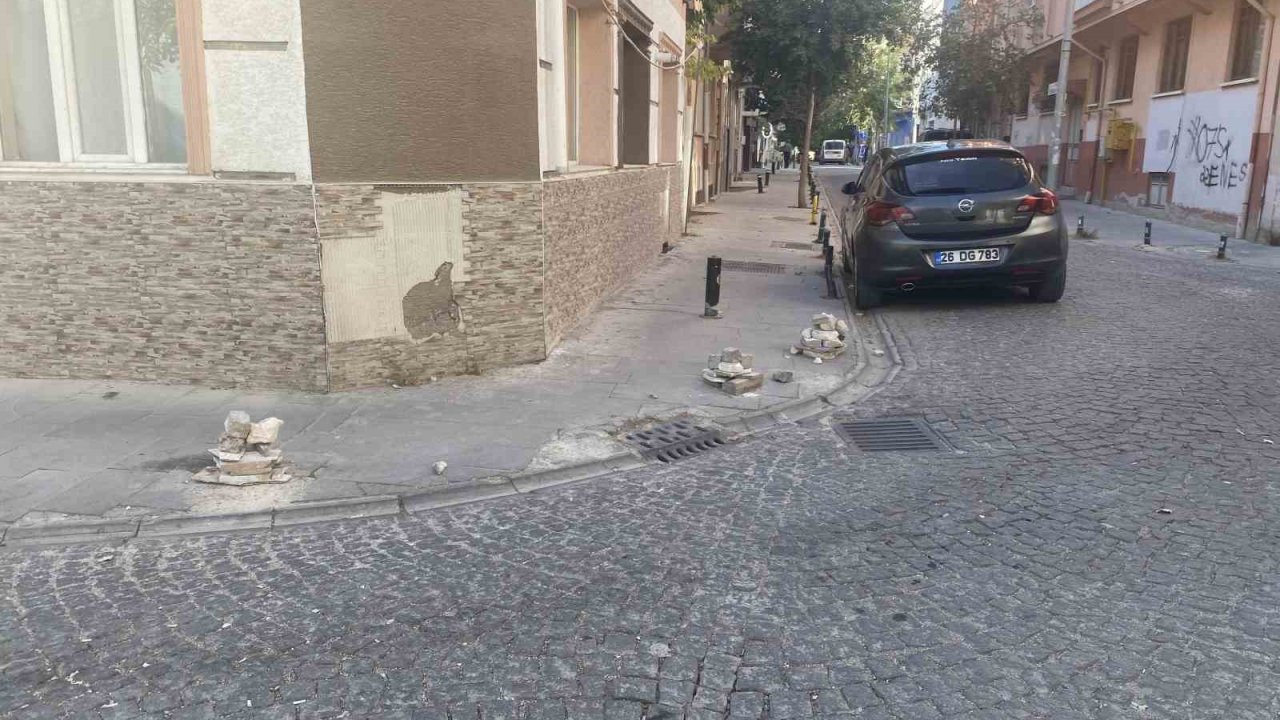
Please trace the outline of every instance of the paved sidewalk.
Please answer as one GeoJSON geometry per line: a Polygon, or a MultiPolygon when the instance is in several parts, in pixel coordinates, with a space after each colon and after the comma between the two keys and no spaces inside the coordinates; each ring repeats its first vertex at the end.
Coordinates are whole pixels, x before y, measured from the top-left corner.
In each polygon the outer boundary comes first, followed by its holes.
{"type": "Polygon", "coordinates": [[[831,390],[853,369],[855,353],[821,366],[786,353],[815,312],[845,313],[842,300],[828,300],[807,212],[791,208],[797,172],[779,174],[766,194],[756,194],[754,177],[693,214],[690,237],[605,303],[543,363],[401,389],[388,388],[328,395],[234,391],[125,382],[0,380],[0,527],[57,520],[257,511],[307,501],[401,494],[608,456],[624,449],[608,431],[680,415],[719,419],[831,390]],[[236,488],[190,483],[190,472],[206,465],[227,411],[246,410],[256,419],[271,415],[284,419],[283,450],[305,476],[285,485],[236,488]],[[795,382],[785,385],[768,380],[757,394],[733,398],[706,387],[698,376],[708,356],[728,345],[754,353],[760,370],[794,370],[795,382]],[[722,277],[722,320],[702,319],[705,257],[716,254],[728,259],[771,264],[778,274],[726,270],[722,277]],[[449,463],[445,477],[436,477],[431,467],[439,459],[449,463]]]}
{"type": "MultiPolygon", "coordinates": [[[[1152,224],[1152,246],[1143,249],[1153,252],[1166,252],[1218,262],[1215,257],[1219,244],[1219,234],[1167,221],[1155,220],[1136,214],[1083,203],[1075,200],[1065,200],[1061,206],[1073,235],[1072,242],[1095,242],[1116,246],[1141,247],[1143,243],[1144,225],[1149,220],[1152,224]],[[1096,239],[1079,239],[1074,237],[1077,219],[1082,213],[1085,217],[1086,229],[1098,232],[1096,239]]],[[[1226,262],[1280,270],[1280,248],[1236,239],[1229,237],[1226,262]]]]}

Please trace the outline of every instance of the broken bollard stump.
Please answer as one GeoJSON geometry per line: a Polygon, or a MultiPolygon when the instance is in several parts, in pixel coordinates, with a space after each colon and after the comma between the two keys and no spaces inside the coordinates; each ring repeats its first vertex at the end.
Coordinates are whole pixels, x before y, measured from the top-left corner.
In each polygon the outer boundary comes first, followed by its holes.
{"type": "Polygon", "coordinates": [[[754,358],[752,354],[742,353],[738,348],[725,348],[720,354],[708,356],[708,368],[703,370],[702,377],[704,381],[731,395],[741,395],[760,388],[763,383],[763,374],[752,369],[754,358]]]}
{"type": "Polygon", "coordinates": [[[256,423],[252,422],[248,414],[241,411],[231,411],[224,422],[224,432],[219,438],[218,447],[210,450],[216,464],[194,473],[192,479],[198,482],[238,486],[265,483],[284,483],[292,479],[292,469],[284,460],[282,451],[277,444],[280,429],[284,422],[274,417],[256,423]]]}

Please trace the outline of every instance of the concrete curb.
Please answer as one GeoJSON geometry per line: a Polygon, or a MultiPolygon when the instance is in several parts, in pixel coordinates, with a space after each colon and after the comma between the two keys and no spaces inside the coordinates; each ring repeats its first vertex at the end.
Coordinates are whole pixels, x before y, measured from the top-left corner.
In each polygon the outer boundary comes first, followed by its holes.
{"type": "MultiPolygon", "coordinates": [[[[0,549],[91,542],[124,543],[132,540],[167,539],[185,536],[263,531],[338,520],[394,517],[535,492],[658,464],[629,451],[578,464],[482,480],[468,485],[430,489],[408,494],[361,497],[303,503],[257,512],[208,515],[175,515],[155,518],[57,522],[37,525],[0,527],[0,549]]],[[[823,394],[790,400],[762,410],[741,413],[733,418],[712,423],[734,442],[829,413],[865,399],[895,378],[903,363],[890,330],[878,314],[856,312],[845,293],[845,310],[859,336],[857,363],[836,388],[823,394]]],[[[822,198],[832,222],[838,222],[824,194],[822,198]]]]}

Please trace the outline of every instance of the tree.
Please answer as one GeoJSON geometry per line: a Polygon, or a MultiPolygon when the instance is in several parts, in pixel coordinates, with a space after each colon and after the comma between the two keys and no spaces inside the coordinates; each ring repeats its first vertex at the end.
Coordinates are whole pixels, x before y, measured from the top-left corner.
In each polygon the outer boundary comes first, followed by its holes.
{"type": "Polygon", "coordinates": [[[809,166],[807,151],[812,148],[814,120],[855,62],[858,53],[869,39],[897,35],[915,7],[907,0],[737,0],[728,37],[736,65],[743,69],[750,83],[759,87],[768,100],[771,116],[798,120],[804,129],[801,142],[801,181],[797,190],[799,207],[805,205],[804,188],[809,166]]]}
{"type": "Polygon", "coordinates": [[[1028,45],[1036,41],[1043,28],[1043,17],[1038,7],[1013,0],[994,2],[987,0],[960,0],[959,5],[943,21],[936,50],[932,57],[936,74],[934,90],[935,105],[939,111],[958,120],[964,128],[977,129],[991,118],[1012,114],[1026,101],[1029,78],[1025,52],[1028,45]]]}

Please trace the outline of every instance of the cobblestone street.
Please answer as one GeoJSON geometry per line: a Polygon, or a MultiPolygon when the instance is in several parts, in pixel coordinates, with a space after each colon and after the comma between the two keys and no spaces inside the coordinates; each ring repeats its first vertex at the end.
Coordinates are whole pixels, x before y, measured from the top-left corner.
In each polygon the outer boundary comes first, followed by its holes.
{"type": "Polygon", "coordinates": [[[0,716],[19,718],[558,718],[786,720],[800,718],[1274,718],[1280,715],[1280,510],[1280,336],[1280,276],[1273,270],[1079,241],[1073,245],[1066,298],[1057,305],[1037,305],[1005,292],[915,295],[879,309],[899,348],[905,368],[880,394],[834,417],[922,416],[954,449],[937,453],[860,453],[839,443],[827,420],[796,426],[674,464],[553,491],[413,516],[114,547],[84,545],[0,554],[0,716]]]}

